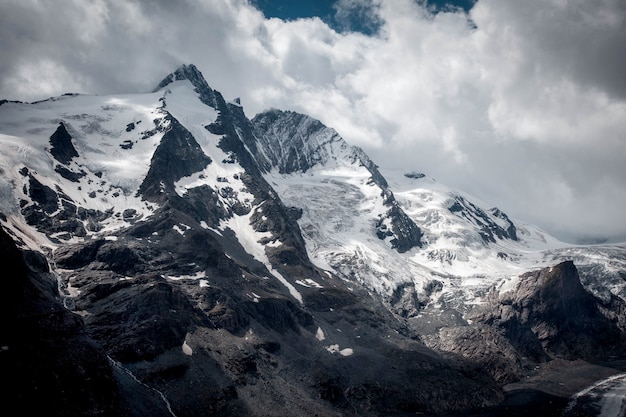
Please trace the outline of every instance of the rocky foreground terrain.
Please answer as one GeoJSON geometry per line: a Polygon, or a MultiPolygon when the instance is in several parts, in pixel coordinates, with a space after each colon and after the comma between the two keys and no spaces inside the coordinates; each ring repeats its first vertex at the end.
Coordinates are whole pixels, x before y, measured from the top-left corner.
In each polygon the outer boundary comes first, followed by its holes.
{"type": "Polygon", "coordinates": [[[167,76],[151,94],[108,97],[67,95],[37,103],[0,103],[0,212],[0,263],[3,267],[2,320],[0,363],[9,386],[2,391],[5,408],[54,416],[246,416],[563,415],[578,415],[579,409],[569,407],[570,397],[592,383],[623,371],[626,354],[626,249],[619,245],[584,247],[563,244],[536,228],[513,220],[496,208],[487,209],[415,172],[388,179],[362,150],[348,145],[337,133],[305,115],[273,109],[248,120],[238,100],[227,102],[191,64],[167,76]]]}

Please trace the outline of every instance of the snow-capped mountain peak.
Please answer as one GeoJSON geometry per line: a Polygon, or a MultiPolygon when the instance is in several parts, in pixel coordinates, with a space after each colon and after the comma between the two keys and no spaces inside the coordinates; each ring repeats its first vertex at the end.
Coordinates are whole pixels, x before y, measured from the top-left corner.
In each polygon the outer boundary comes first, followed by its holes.
{"type": "Polygon", "coordinates": [[[194,64],[183,64],[175,71],[166,76],[158,85],[154,91],[159,91],[176,81],[188,80],[194,88],[194,90],[198,95],[201,101],[207,105],[217,110],[218,104],[218,100],[216,96],[216,92],[210,87],[202,74],[194,64]]]}
{"type": "Polygon", "coordinates": [[[338,164],[343,159],[352,157],[353,149],[339,136],[335,130],[327,127],[317,120],[305,115],[289,111],[271,110],[254,116],[252,122],[255,127],[255,132],[261,146],[261,153],[257,156],[265,167],[270,166],[282,174],[288,174],[307,171],[315,166],[322,166],[332,163],[338,164]]]}

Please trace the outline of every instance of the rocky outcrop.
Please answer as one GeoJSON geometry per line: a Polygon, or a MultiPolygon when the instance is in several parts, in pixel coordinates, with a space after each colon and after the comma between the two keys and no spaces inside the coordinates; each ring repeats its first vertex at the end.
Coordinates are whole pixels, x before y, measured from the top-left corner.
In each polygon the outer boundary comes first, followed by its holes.
{"type": "Polygon", "coordinates": [[[450,211],[458,216],[467,220],[478,227],[480,236],[485,244],[496,242],[496,238],[501,239],[509,239],[514,241],[518,240],[516,227],[504,212],[496,208],[492,208],[488,213],[464,198],[460,196],[456,196],[449,208],[450,211]]]}
{"type": "Polygon", "coordinates": [[[435,335],[426,335],[422,337],[429,347],[438,350],[452,353],[460,356],[474,363],[478,363],[501,384],[505,384],[519,380],[524,373],[524,366],[522,356],[512,345],[502,331],[489,326],[479,325],[477,326],[445,327],[440,329],[435,335]]]}
{"type": "Polygon", "coordinates": [[[28,186],[25,191],[32,201],[23,200],[20,202],[21,212],[28,224],[33,226],[38,230],[50,236],[54,236],[54,240],[68,240],[74,236],[81,237],[86,236],[88,230],[97,231],[99,222],[108,218],[111,214],[97,210],[80,207],[58,187],[55,190],[44,184],[25,167],[20,173],[28,178],[28,186]]]}
{"type": "Polygon", "coordinates": [[[385,205],[390,208],[376,221],[376,234],[382,240],[389,238],[392,248],[396,249],[399,253],[403,253],[413,248],[422,246],[421,240],[423,235],[421,230],[409,216],[404,212],[395,199],[390,191],[383,191],[383,195],[385,199],[385,205]]]}
{"type": "MultiPolygon", "coordinates": [[[[609,317],[603,310],[602,303],[584,289],[580,282],[577,270],[573,262],[567,261],[553,267],[527,273],[521,276],[515,288],[496,297],[491,302],[475,319],[481,322],[501,329],[519,352],[528,357],[537,360],[544,360],[552,356],[571,359],[578,358],[592,359],[626,355],[624,347],[625,336],[618,313],[609,317]]],[[[616,298],[612,301],[617,304],[624,304],[616,298]]],[[[624,311],[623,307],[612,310],[624,311]]]]}
{"type": "Polygon", "coordinates": [[[404,283],[397,286],[394,290],[388,302],[392,311],[401,317],[406,318],[415,316],[419,314],[420,302],[417,291],[414,284],[411,282],[409,283],[404,283]]]}
{"type": "Polygon", "coordinates": [[[65,165],[69,164],[74,157],[78,157],[79,155],[72,143],[72,138],[63,122],[61,122],[56,130],[50,138],[49,142],[51,146],[50,152],[57,161],[65,165]]]}
{"type": "Polygon", "coordinates": [[[157,86],[154,91],[160,90],[166,87],[170,84],[176,81],[186,80],[190,81],[193,86],[195,91],[202,102],[207,105],[216,109],[217,109],[220,94],[213,90],[208,84],[201,73],[194,64],[180,66],[177,70],[165,77],[157,86]]]}
{"type": "Polygon", "coordinates": [[[255,156],[265,170],[276,168],[280,174],[288,174],[296,172],[306,172],[314,166],[322,164],[341,156],[341,153],[349,151],[349,147],[335,131],[325,126],[320,122],[310,117],[299,113],[288,111],[270,110],[254,117],[251,121],[254,126],[255,135],[260,143],[262,151],[258,152],[255,156]]]}
{"type": "Polygon", "coordinates": [[[211,159],[204,153],[195,139],[175,118],[168,115],[166,131],[152,157],[149,170],[138,191],[140,195],[151,201],[162,202],[165,194],[175,194],[174,183],[180,179],[202,170],[211,163],[211,159]]]}
{"type": "Polygon", "coordinates": [[[381,303],[363,291],[347,290],[340,280],[327,276],[322,289],[302,287],[303,305],[293,301],[261,265],[243,264],[229,259],[211,240],[209,232],[165,233],[170,227],[156,228],[159,222],[151,227],[159,236],[138,234],[144,228],[134,227],[113,241],[102,240],[69,246],[56,254],[56,265],[63,268],[63,281],[72,297],[69,306],[83,315],[88,334],[117,362],[142,382],[163,393],[177,416],[216,415],[277,416],[296,411],[301,415],[347,415],[355,410],[363,416],[416,412],[435,412],[495,404],[503,398],[494,380],[467,360],[442,359],[418,342],[397,336],[398,340],[388,340],[385,335],[398,335],[401,327],[381,303]]]}

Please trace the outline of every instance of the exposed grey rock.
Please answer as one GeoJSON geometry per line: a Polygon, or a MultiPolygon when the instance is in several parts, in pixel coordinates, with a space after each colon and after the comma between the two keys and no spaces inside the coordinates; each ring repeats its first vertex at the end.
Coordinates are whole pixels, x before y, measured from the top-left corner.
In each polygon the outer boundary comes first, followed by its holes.
{"type": "Polygon", "coordinates": [[[404,174],[405,177],[413,179],[420,179],[425,177],[425,174],[416,172],[409,172],[404,174]]]}
{"type": "Polygon", "coordinates": [[[408,283],[402,284],[395,288],[389,302],[392,309],[395,313],[404,318],[416,316],[419,312],[420,303],[417,292],[413,283],[408,283]]]}
{"type": "Polygon", "coordinates": [[[435,335],[422,336],[422,340],[431,348],[460,355],[465,358],[484,367],[499,383],[509,383],[519,380],[524,373],[522,356],[511,344],[502,331],[488,326],[480,325],[478,326],[444,327],[435,335]]]}
{"type": "Polygon", "coordinates": [[[324,126],[321,122],[303,114],[289,111],[270,110],[256,116],[251,121],[254,126],[257,137],[261,145],[261,150],[255,156],[264,170],[270,170],[273,166],[281,173],[287,174],[297,172],[306,172],[314,166],[338,157],[333,152],[340,149],[345,151],[349,147],[335,131],[324,126]]]}
{"type": "Polygon", "coordinates": [[[68,132],[63,122],[61,122],[58,127],[49,140],[51,147],[50,152],[56,160],[65,165],[69,164],[74,157],[78,157],[79,155],[72,143],[72,137],[68,132]]]}
{"type": "Polygon", "coordinates": [[[517,234],[517,230],[512,222],[505,213],[495,207],[490,210],[491,215],[481,209],[461,196],[456,196],[453,203],[450,205],[449,210],[459,216],[466,219],[480,228],[479,234],[485,243],[495,243],[497,239],[510,239],[514,241],[518,241],[517,234]],[[498,219],[503,220],[506,224],[506,228],[498,224],[491,216],[498,219]]]}
{"type": "Polygon", "coordinates": [[[174,183],[180,179],[202,170],[211,162],[210,158],[204,153],[195,139],[177,120],[170,116],[168,118],[169,125],[152,157],[149,170],[138,191],[146,199],[157,202],[163,201],[164,195],[175,193],[174,183]]]}
{"type": "Polygon", "coordinates": [[[29,186],[26,191],[32,200],[32,205],[23,199],[21,211],[27,223],[48,236],[55,235],[55,239],[69,239],[74,236],[84,237],[86,233],[84,221],[106,218],[108,215],[91,210],[78,209],[72,199],[61,191],[58,186],[56,191],[43,184],[32,174],[28,172],[29,186]]]}
{"type": "Polygon", "coordinates": [[[536,360],[545,360],[551,355],[566,358],[584,358],[591,359],[616,355],[623,357],[625,336],[623,329],[623,318],[619,319],[620,312],[624,311],[623,302],[615,297],[612,302],[619,305],[611,310],[618,312],[609,317],[603,310],[600,301],[585,290],[580,282],[577,270],[572,261],[567,261],[553,267],[527,273],[521,276],[515,289],[497,297],[474,318],[481,322],[496,326],[504,331],[507,337],[520,353],[536,360]]]}

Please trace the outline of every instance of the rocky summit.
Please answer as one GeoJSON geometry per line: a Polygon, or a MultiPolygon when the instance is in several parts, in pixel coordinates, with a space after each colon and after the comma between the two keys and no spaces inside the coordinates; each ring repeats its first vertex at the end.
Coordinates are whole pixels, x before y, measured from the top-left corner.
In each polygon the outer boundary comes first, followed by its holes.
{"type": "Polygon", "coordinates": [[[569,398],[598,379],[619,374],[626,360],[626,245],[576,246],[563,243],[534,226],[516,220],[417,171],[407,173],[381,169],[360,149],[345,142],[339,133],[305,114],[272,109],[248,119],[239,100],[225,100],[193,65],[184,65],[163,79],[152,93],[105,96],[70,94],[34,103],[0,101],[0,259],[4,265],[0,362],[9,385],[3,392],[5,408],[54,416],[358,416],[559,415],[575,411],[569,398]],[[553,372],[557,365],[580,371],[577,375],[553,372]]]}

